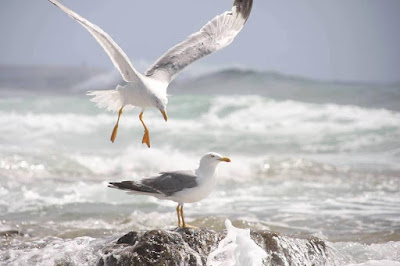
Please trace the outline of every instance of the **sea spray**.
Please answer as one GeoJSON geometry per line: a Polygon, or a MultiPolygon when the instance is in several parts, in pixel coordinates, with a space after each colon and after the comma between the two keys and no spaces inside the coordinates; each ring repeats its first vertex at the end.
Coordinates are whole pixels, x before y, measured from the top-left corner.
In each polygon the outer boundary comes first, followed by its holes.
{"type": "Polygon", "coordinates": [[[263,262],[269,255],[250,238],[250,229],[240,229],[233,226],[230,220],[226,220],[225,224],[227,231],[226,237],[222,240],[220,242],[217,249],[210,253],[207,259],[207,266],[259,266],[263,265],[263,262]]]}

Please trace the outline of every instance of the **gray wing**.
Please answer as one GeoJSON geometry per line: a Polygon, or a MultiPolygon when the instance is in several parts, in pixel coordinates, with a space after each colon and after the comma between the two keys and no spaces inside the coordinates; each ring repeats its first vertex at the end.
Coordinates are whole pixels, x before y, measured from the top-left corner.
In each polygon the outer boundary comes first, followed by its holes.
{"type": "Polygon", "coordinates": [[[193,171],[176,171],[174,172],[164,172],[160,173],[160,176],[155,177],[142,180],[141,183],[145,186],[152,189],[157,191],[167,196],[170,196],[177,192],[181,191],[187,188],[192,188],[197,186],[196,177],[193,171]]]}
{"type": "Polygon", "coordinates": [[[141,81],[140,77],[140,73],[135,70],[126,54],[124,52],[110,36],[99,27],[68,8],[60,3],[56,0],[48,0],[53,4],[59,8],[67,14],[72,18],[81,24],[97,41],[103,48],[110,58],[114,65],[119,71],[126,82],[141,81]]]}
{"type": "Polygon", "coordinates": [[[243,27],[249,16],[252,8],[253,0],[235,0],[232,10],[219,15],[209,22],[198,32],[191,35],[183,42],[175,46],[169,50],[152,65],[146,72],[146,76],[152,76],[157,79],[168,82],[171,82],[180,71],[190,64],[199,59],[223,48],[229,45],[234,39],[243,27]]]}

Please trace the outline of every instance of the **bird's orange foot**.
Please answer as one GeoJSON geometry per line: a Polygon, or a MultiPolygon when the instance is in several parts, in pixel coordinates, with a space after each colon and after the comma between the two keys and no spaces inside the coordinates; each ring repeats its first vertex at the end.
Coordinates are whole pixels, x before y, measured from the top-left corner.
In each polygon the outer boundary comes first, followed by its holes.
{"type": "Polygon", "coordinates": [[[199,228],[199,227],[188,224],[185,224],[181,227],[184,228],[195,229],[199,228]]]}
{"type": "Polygon", "coordinates": [[[114,143],[117,136],[118,128],[118,124],[116,125],[115,126],[112,133],[111,138],[112,139],[110,139],[112,143],[114,143]]]}
{"type": "Polygon", "coordinates": [[[120,108],[117,121],[112,133],[111,138],[112,139],[110,139],[112,143],[114,143],[117,136],[119,122],[120,120],[120,118],[123,112],[123,108],[124,107],[120,108]]]}
{"type": "Polygon", "coordinates": [[[142,142],[142,143],[146,143],[149,149],[150,147],[150,142],[149,131],[146,130],[143,137],[142,142]]]}

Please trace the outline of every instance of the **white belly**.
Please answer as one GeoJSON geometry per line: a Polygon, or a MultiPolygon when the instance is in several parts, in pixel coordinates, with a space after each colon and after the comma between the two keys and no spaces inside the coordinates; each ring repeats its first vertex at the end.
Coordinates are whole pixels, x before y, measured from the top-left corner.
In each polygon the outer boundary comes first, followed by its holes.
{"type": "Polygon", "coordinates": [[[168,199],[172,200],[178,203],[192,203],[197,202],[203,199],[209,195],[214,189],[216,184],[216,179],[213,175],[212,177],[198,181],[198,186],[197,186],[193,188],[185,189],[181,191],[176,193],[172,196],[168,197],[168,199]]]}
{"type": "Polygon", "coordinates": [[[123,103],[123,105],[132,105],[138,107],[145,108],[154,106],[152,100],[153,96],[149,90],[145,87],[135,83],[127,83],[127,85],[119,90],[122,95],[123,103]]]}

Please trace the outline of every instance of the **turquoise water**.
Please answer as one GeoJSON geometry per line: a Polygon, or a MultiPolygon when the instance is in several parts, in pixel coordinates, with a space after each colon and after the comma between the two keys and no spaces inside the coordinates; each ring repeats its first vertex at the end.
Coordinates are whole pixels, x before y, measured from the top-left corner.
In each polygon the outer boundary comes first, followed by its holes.
{"type": "Polygon", "coordinates": [[[166,124],[157,110],[147,110],[144,117],[150,131],[152,149],[147,149],[141,142],[143,129],[138,118],[138,110],[126,111],[121,119],[117,141],[114,145],[108,140],[118,115],[98,109],[89,102],[87,97],[81,96],[33,96],[29,98],[11,97],[0,99],[0,231],[14,229],[21,230],[26,236],[0,240],[0,261],[12,264],[31,262],[52,265],[55,257],[61,260],[66,257],[78,264],[96,262],[101,246],[131,229],[173,228],[177,224],[174,203],[141,196],[133,196],[107,188],[107,182],[143,178],[165,170],[196,168],[201,156],[208,151],[214,151],[230,157],[233,163],[219,166],[218,187],[211,196],[199,203],[185,205],[185,216],[193,225],[221,228],[226,217],[245,227],[274,230],[283,233],[318,236],[327,241],[337,252],[336,264],[363,263],[376,259],[382,263],[400,261],[400,112],[347,105],[309,103],[287,100],[276,100],[257,95],[241,96],[195,95],[171,96],[168,108],[169,120],[166,124]],[[48,257],[41,250],[54,255],[48,257]]]}

